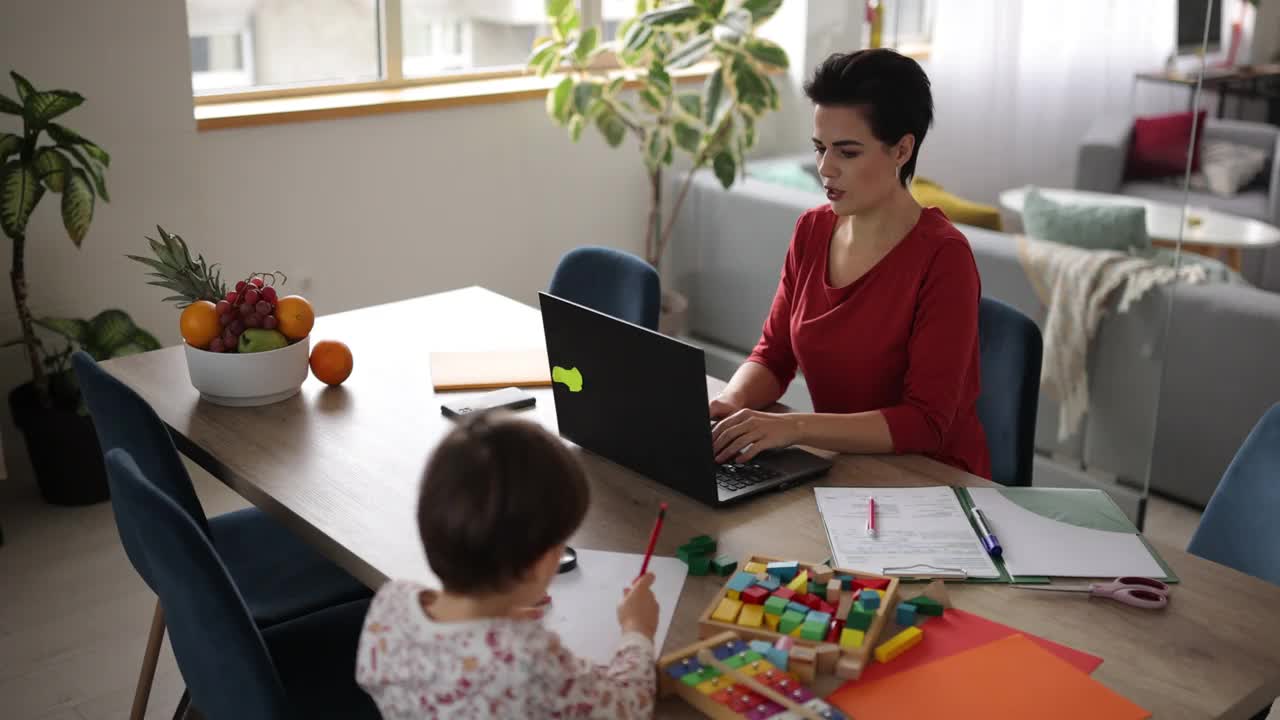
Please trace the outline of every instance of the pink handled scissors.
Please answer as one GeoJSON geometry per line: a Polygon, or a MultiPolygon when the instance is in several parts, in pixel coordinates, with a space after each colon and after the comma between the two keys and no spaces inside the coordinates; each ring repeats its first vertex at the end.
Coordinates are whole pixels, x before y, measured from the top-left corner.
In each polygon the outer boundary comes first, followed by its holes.
{"type": "Polygon", "coordinates": [[[1076,586],[1068,585],[1013,585],[1020,589],[1065,592],[1086,592],[1093,596],[1107,598],[1135,607],[1146,609],[1161,609],[1167,606],[1169,599],[1169,585],[1154,579],[1127,575],[1112,582],[1076,586]]]}

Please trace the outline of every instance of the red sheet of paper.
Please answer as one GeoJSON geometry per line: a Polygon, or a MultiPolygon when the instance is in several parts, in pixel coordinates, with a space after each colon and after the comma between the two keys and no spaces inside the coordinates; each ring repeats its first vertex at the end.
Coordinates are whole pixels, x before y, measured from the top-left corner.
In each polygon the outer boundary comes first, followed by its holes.
{"type": "Polygon", "coordinates": [[[1091,673],[1104,661],[1100,658],[958,609],[948,608],[942,616],[931,618],[922,625],[923,637],[918,645],[887,664],[872,662],[853,683],[859,684],[881,678],[997,640],[1016,634],[1023,634],[1031,641],[1085,673],[1091,673]]]}
{"type": "Polygon", "coordinates": [[[839,708],[859,720],[886,720],[905,717],[938,718],[983,718],[987,720],[1021,720],[1032,717],[1042,720],[1142,720],[1151,714],[1019,633],[870,682],[847,685],[829,699],[839,708]]]}

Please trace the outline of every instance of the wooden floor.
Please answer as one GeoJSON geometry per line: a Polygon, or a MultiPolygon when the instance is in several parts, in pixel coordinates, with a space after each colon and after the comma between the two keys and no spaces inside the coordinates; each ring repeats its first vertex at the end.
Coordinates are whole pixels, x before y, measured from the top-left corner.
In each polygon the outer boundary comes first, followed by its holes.
{"type": "MultiPolygon", "coordinates": [[[[121,548],[108,503],[76,509],[45,505],[28,482],[0,480],[0,524],[7,540],[0,550],[0,715],[7,720],[126,720],[155,599],[135,573],[121,548]]],[[[1147,534],[1175,546],[1185,546],[1199,518],[1199,511],[1154,497],[1149,506],[1147,534]]],[[[183,685],[167,643],[161,658],[147,718],[171,718],[183,685]]],[[[216,514],[246,506],[241,498],[198,469],[190,467],[206,512],[216,514]]]]}

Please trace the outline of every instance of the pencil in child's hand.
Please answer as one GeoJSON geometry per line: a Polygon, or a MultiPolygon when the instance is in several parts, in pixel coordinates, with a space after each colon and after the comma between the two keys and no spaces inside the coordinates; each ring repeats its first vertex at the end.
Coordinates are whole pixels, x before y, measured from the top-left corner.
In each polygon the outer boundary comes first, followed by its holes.
{"type": "Polygon", "coordinates": [[[649,562],[654,550],[664,519],[667,506],[667,502],[661,502],[659,512],[653,529],[651,535],[638,578],[646,573],[649,562]]]}

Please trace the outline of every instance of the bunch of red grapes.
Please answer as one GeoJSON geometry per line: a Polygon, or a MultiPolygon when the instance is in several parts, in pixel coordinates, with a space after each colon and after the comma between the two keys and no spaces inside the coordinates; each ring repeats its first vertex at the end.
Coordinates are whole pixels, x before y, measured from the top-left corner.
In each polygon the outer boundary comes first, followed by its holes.
{"type": "Polygon", "coordinates": [[[240,336],[248,328],[276,329],[278,320],[275,315],[277,292],[275,288],[266,285],[262,277],[254,276],[246,280],[237,282],[234,290],[227,292],[226,297],[215,305],[222,328],[222,335],[210,343],[209,350],[213,352],[236,352],[240,336]]]}

